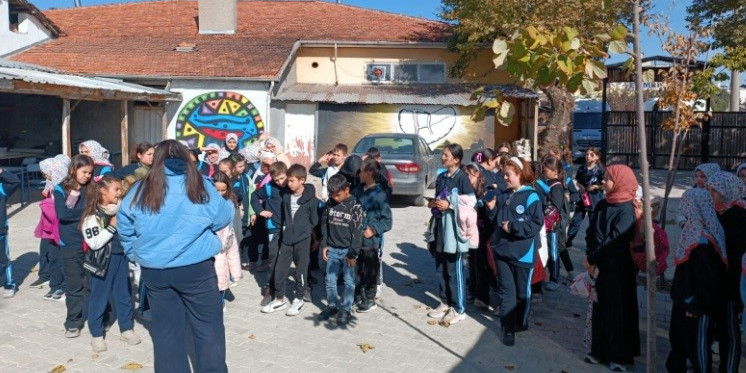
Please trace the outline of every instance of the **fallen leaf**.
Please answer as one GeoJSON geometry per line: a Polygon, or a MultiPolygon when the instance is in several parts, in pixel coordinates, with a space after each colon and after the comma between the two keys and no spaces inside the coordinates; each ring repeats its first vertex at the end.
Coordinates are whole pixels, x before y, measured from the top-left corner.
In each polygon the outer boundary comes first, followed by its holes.
{"type": "Polygon", "coordinates": [[[449,321],[441,320],[438,324],[443,327],[447,328],[450,327],[451,323],[449,321]]]}
{"type": "Polygon", "coordinates": [[[504,367],[508,370],[512,370],[511,371],[515,369],[515,366],[513,365],[507,365],[504,367]]]}
{"type": "Polygon", "coordinates": [[[437,325],[438,322],[435,320],[428,320],[427,323],[432,326],[437,325]]]}
{"type": "Polygon", "coordinates": [[[357,344],[357,345],[363,353],[366,353],[371,350],[375,349],[375,347],[367,343],[359,343],[361,344],[357,344]]]}
{"type": "Polygon", "coordinates": [[[143,367],[143,365],[138,363],[132,362],[130,362],[121,367],[121,369],[128,370],[135,370],[142,369],[143,367]]]}
{"type": "Polygon", "coordinates": [[[97,353],[93,353],[91,356],[92,359],[96,359],[99,358],[99,354],[97,353]]]}
{"type": "Polygon", "coordinates": [[[37,268],[36,266],[32,268],[29,272],[32,273],[38,272],[38,266],[37,268]]]}
{"type": "Polygon", "coordinates": [[[414,307],[416,309],[421,309],[422,307],[423,306],[419,304],[415,304],[414,307]]]}
{"type": "Polygon", "coordinates": [[[74,361],[73,358],[71,358],[66,362],[68,363],[72,363],[74,361]]]}
{"type": "Polygon", "coordinates": [[[425,310],[428,311],[432,310],[432,308],[430,307],[426,307],[425,310]]]}
{"type": "Polygon", "coordinates": [[[55,367],[49,372],[52,373],[61,373],[67,371],[66,367],[63,365],[59,365],[55,367]]]}
{"type": "Polygon", "coordinates": [[[253,334],[250,334],[248,338],[252,340],[255,340],[256,338],[257,337],[253,334]]]}

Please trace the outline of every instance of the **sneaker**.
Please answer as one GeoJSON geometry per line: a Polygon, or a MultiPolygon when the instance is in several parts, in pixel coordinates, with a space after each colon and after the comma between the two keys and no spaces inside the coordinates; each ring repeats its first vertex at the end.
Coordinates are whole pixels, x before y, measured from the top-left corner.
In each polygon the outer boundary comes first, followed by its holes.
{"type": "Polygon", "coordinates": [[[455,310],[456,309],[451,308],[448,312],[443,318],[442,320],[444,323],[446,322],[451,325],[459,322],[465,320],[467,314],[463,313],[458,314],[455,310]]]}
{"type": "Polygon", "coordinates": [[[66,297],[65,293],[63,290],[59,289],[57,290],[55,290],[52,294],[51,300],[59,302],[65,301],[66,297]]]}
{"type": "Polygon", "coordinates": [[[65,331],[65,337],[68,338],[74,338],[79,337],[81,333],[79,328],[70,328],[65,331]]]}
{"type": "Polygon", "coordinates": [[[611,362],[609,368],[611,370],[617,372],[627,372],[626,367],[620,364],[615,363],[611,362]]]}
{"type": "Polygon", "coordinates": [[[319,320],[325,321],[328,320],[333,316],[337,315],[339,311],[336,307],[328,307],[322,311],[318,316],[319,320]]]}
{"type": "Polygon", "coordinates": [[[600,361],[589,353],[589,354],[586,355],[584,359],[585,362],[591,364],[598,364],[600,361]]]}
{"type": "Polygon", "coordinates": [[[449,306],[445,304],[441,304],[436,308],[432,310],[428,313],[428,317],[436,319],[440,319],[444,317],[450,308],[449,306]]]}
{"type": "Polygon", "coordinates": [[[515,344],[515,333],[506,331],[504,334],[503,339],[502,341],[505,346],[514,346],[515,344]]]}
{"type": "Polygon", "coordinates": [[[43,295],[43,299],[48,300],[52,300],[53,298],[54,291],[50,289],[47,293],[43,295]]]}
{"type": "Polygon", "coordinates": [[[544,289],[550,291],[555,291],[559,289],[559,283],[557,282],[548,281],[544,286],[544,289]]]}
{"type": "Polygon", "coordinates": [[[378,300],[382,295],[382,291],[383,285],[378,285],[376,286],[376,290],[375,299],[378,300]]]}
{"type": "Polygon", "coordinates": [[[261,310],[262,313],[272,313],[278,311],[285,310],[289,308],[289,303],[283,298],[281,299],[277,299],[273,300],[264,306],[261,310]]]}
{"type": "Polygon", "coordinates": [[[121,341],[125,341],[126,342],[130,345],[136,345],[141,343],[141,341],[140,337],[136,335],[132,329],[125,331],[121,333],[120,338],[121,341]]]}
{"type": "Polygon", "coordinates": [[[377,304],[373,301],[369,300],[365,300],[365,301],[358,305],[357,310],[358,313],[366,313],[371,311],[377,308],[377,304]]]}
{"type": "Polygon", "coordinates": [[[265,306],[270,303],[273,299],[274,298],[270,289],[267,285],[262,289],[262,293],[263,297],[261,302],[260,303],[261,306],[265,306]]]}
{"type": "Polygon", "coordinates": [[[14,288],[4,288],[3,293],[3,298],[11,298],[15,295],[16,291],[16,289],[14,288]]]}
{"type": "Polygon", "coordinates": [[[474,306],[479,309],[482,310],[486,311],[490,311],[491,307],[486,303],[478,299],[477,298],[474,302],[474,306]]]}
{"type": "Polygon", "coordinates": [[[46,280],[39,278],[38,279],[30,284],[29,287],[34,288],[38,288],[40,289],[49,284],[49,280],[46,280]]]}
{"type": "Polygon", "coordinates": [[[106,351],[108,349],[105,341],[103,337],[94,337],[91,342],[92,349],[94,353],[98,353],[106,351]]]}
{"type": "Polygon", "coordinates": [[[301,299],[296,299],[298,298],[294,299],[291,306],[287,309],[286,314],[288,316],[295,316],[299,315],[302,311],[304,307],[304,303],[306,303],[301,299]]]}
{"type": "Polygon", "coordinates": [[[337,314],[337,324],[340,325],[344,325],[348,324],[352,316],[351,317],[351,312],[346,310],[343,310],[337,314]]]}

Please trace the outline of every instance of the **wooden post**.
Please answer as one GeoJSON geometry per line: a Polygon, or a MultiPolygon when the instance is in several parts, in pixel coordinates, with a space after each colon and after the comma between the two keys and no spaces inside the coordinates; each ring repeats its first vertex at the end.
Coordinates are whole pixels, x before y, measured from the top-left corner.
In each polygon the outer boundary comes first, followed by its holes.
{"type": "Polygon", "coordinates": [[[164,102],[163,106],[162,119],[162,134],[161,141],[165,140],[167,139],[168,121],[168,104],[164,102]]]}
{"type": "Polygon", "coordinates": [[[62,137],[62,153],[68,156],[72,156],[71,143],[70,133],[71,117],[71,110],[70,99],[63,98],[62,123],[62,129],[61,133],[62,137]]]}
{"type": "Polygon", "coordinates": [[[533,119],[532,150],[533,159],[537,160],[538,156],[538,134],[539,130],[538,126],[539,106],[539,98],[531,100],[533,101],[534,118],[533,119]]]}
{"type": "Polygon", "coordinates": [[[126,100],[121,100],[121,113],[122,117],[120,126],[121,136],[121,156],[122,166],[128,165],[129,161],[129,144],[128,111],[128,105],[126,100]]]}

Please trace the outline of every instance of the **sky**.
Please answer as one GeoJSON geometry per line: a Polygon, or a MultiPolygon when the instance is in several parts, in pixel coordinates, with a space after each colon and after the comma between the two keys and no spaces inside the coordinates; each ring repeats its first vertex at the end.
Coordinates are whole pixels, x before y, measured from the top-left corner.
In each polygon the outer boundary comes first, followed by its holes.
{"type": "MultiPolygon", "coordinates": [[[[437,20],[442,6],[441,0],[341,0],[345,4],[352,5],[395,13],[437,20]]],[[[686,7],[690,4],[691,0],[653,0],[655,13],[667,14],[671,25],[676,32],[685,32],[686,7]]],[[[660,47],[660,41],[656,38],[648,36],[645,31],[642,40],[642,48],[645,56],[649,56],[665,54],[660,47]]],[[[74,0],[29,0],[41,9],[70,7],[74,6],[74,0]]],[[[129,2],[142,0],[80,0],[83,6],[129,2]]],[[[616,62],[626,60],[625,56],[612,56],[609,62],[616,62]]]]}

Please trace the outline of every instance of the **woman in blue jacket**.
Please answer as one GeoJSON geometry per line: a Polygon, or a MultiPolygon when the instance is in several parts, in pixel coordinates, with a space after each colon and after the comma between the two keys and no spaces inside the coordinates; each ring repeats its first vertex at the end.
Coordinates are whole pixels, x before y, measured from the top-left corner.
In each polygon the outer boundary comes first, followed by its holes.
{"type": "Polygon", "coordinates": [[[185,339],[186,322],[188,321],[192,331],[195,355],[194,371],[226,372],[225,353],[225,335],[221,297],[212,259],[223,247],[215,233],[232,222],[234,206],[219,195],[210,181],[200,175],[190,158],[188,149],[175,140],[166,140],[157,145],[152,168],[146,177],[133,186],[134,193],[129,193],[123,200],[117,217],[120,240],[126,256],[142,266],[142,276],[147,288],[152,317],[151,335],[154,347],[155,367],[156,372],[190,372],[185,339]]]}
{"type": "Polygon", "coordinates": [[[513,192],[500,208],[496,208],[496,198],[487,203],[495,219],[495,227],[490,246],[495,255],[498,277],[498,292],[500,296],[500,317],[503,330],[503,343],[507,346],[513,346],[515,342],[515,332],[528,330],[528,316],[530,312],[531,283],[539,239],[539,233],[544,223],[543,204],[537,191],[532,187],[535,177],[530,164],[514,156],[506,162],[504,170],[506,184],[513,192]]]}

